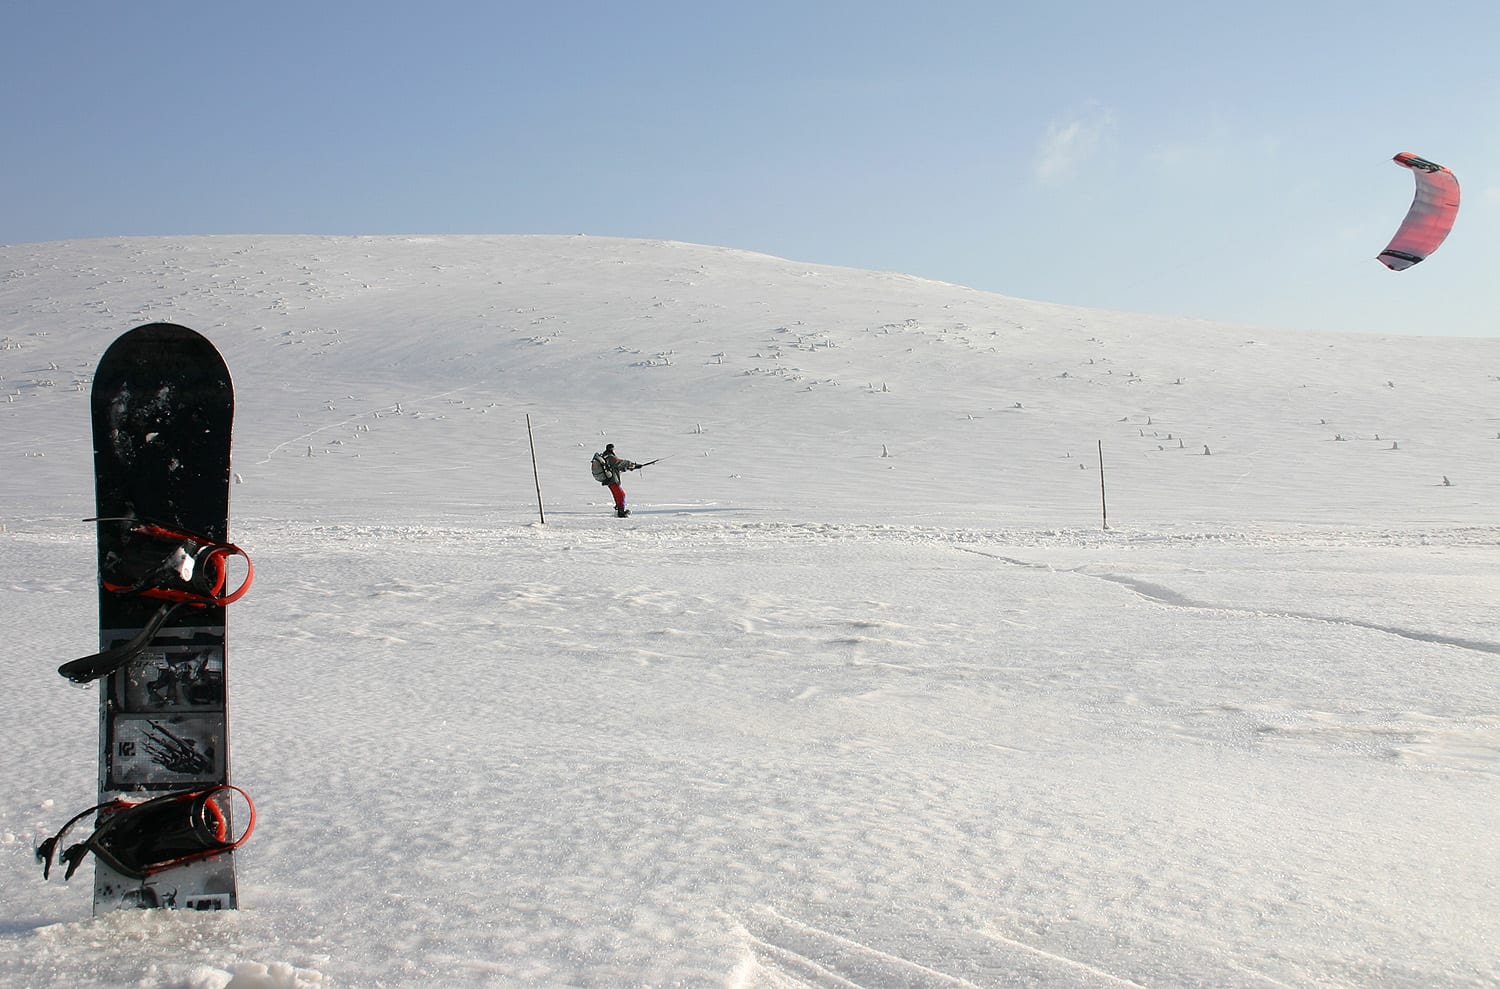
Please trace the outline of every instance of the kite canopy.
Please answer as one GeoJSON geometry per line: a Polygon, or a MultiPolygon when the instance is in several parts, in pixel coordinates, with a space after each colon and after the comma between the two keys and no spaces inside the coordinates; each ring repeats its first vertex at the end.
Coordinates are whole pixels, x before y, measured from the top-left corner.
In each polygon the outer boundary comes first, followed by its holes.
{"type": "Polygon", "coordinates": [[[1456,177],[1449,169],[1410,153],[1404,152],[1394,156],[1393,162],[1412,170],[1416,184],[1415,198],[1406,217],[1390,243],[1377,258],[1391,270],[1403,270],[1416,264],[1437,250],[1453,226],[1459,205],[1460,191],[1456,177]]]}

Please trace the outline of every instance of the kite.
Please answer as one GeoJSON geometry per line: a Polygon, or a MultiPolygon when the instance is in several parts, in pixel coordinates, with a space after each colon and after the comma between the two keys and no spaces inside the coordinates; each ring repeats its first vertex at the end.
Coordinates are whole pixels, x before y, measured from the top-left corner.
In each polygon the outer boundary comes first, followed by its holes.
{"type": "Polygon", "coordinates": [[[1376,258],[1392,270],[1400,271],[1415,265],[1436,251],[1451,230],[1459,207],[1460,191],[1456,177],[1448,168],[1404,151],[1394,156],[1393,161],[1413,172],[1416,184],[1415,198],[1406,217],[1389,244],[1376,258]]]}

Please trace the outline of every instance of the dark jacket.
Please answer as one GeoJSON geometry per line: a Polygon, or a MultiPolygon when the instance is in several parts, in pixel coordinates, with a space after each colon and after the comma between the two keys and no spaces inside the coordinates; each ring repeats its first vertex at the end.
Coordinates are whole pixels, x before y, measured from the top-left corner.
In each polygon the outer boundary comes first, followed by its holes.
{"type": "Polygon", "coordinates": [[[593,459],[594,467],[594,476],[602,485],[619,484],[621,472],[638,469],[641,465],[619,457],[608,450],[595,455],[593,459]]]}

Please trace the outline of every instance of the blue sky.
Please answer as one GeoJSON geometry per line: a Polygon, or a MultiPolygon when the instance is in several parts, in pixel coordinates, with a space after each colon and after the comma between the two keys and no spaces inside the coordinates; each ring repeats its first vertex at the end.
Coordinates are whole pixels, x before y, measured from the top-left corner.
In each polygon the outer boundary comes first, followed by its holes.
{"type": "Polygon", "coordinates": [[[1207,318],[1270,327],[1500,337],[1500,163],[1500,4],[1484,0],[1429,5],[1372,0],[1230,3],[814,0],[742,2],[320,2],[10,3],[0,18],[1,244],[128,235],[211,233],[580,233],[712,243],[814,262],[899,271],[1045,301],[1207,318]],[[1408,150],[1450,166],[1464,185],[1464,208],[1451,239],[1427,262],[1397,274],[1374,261],[1411,203],[1412,177],[1389,157],[1408,150]]]}

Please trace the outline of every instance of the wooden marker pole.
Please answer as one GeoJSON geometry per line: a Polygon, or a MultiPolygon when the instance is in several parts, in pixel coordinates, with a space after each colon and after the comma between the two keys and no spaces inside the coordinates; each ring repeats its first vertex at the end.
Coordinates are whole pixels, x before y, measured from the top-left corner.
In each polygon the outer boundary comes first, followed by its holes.
{"type": "Polygon", "coordinates": [[[1107,513],[1107,502],[1105,490],[1105,475],[1104,464],[1102,454],[1102,440],[1098,441],[1098,451],[1100,474],[1101,502],[1101,507],[1103,526],[1103,530],[1108,530],[1107,513]]]}
{"type": "Polygon", "coordinates": [[[539,517],[541,524],[545,525],[545,518],[534,444],[530,415],[526,413],[526,418],[528,438],[533,466],[534,477],[538,502],[539,517]]]}

